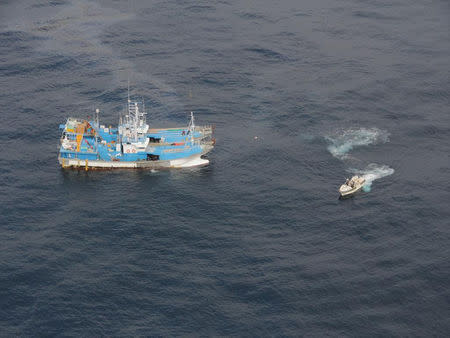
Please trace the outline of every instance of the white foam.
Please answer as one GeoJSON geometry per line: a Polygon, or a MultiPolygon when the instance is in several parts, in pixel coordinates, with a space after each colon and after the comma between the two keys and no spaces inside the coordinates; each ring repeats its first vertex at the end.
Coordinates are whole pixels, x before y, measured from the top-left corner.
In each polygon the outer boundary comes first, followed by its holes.
{"type": "Polygon", "coordinates": [[[370,163],[364,170],[354,169],[348,170],[353,173],[359,174],[363,176],[365,180],[365,183],[362,189],[366,192],[370,192],[373,181],[394,174],[395,170],[386,165],[379,165],[374,163],[370,163]]]}
{"type": "Polygon", "coordinates": [[[344,159],[348,157],[348,153],[354,148],[357,147],[370,145],[372,144],[383,143],[388,141],[389,133],[385,131],[381,130],[377,128],[351,128],[342,131],[334,135],[328,136],[326,138],[331,144],[327,148],[333,156],[340,159],[344,159]]]}

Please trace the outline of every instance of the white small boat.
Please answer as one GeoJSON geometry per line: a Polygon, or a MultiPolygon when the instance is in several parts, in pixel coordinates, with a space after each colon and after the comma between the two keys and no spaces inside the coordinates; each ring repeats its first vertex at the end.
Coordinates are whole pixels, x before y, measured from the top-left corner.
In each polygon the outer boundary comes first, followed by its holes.
{"type": "Polygon", "coordinates": [[[347,179],[345,183],[344,184],[340,186],[339,191],[341,197],[347,197],[351,196],[357,192],[361,190],[365,182],[365,180],[363,177],[355,175],[351,179],[347,179]]]}

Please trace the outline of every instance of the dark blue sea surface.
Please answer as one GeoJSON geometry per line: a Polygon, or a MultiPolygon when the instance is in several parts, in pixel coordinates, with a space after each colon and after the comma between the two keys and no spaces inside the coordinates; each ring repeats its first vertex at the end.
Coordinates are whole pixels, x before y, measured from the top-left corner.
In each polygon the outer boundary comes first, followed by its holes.
{"type": "Polygon", "coordinates": [[[198,1],[4,0],[0,2],[0,336],[359,336],[448,336],[450,331],[450,2],[433,0],[198,1]],[[189,111],[197,112],[197,124],[215,124],[217,143],[207,168],[171,171],[64,171],[57,165],[59,126],[69,116],[88,117],[99,107],[102,123],[115,124],[126,103],[128,78],[133,98],[144,97],[152,127],[186,125],[189,111]],[[338,186],[354,172],[366,176],[365,191],[346,201],[338,200],[338,186]]]}

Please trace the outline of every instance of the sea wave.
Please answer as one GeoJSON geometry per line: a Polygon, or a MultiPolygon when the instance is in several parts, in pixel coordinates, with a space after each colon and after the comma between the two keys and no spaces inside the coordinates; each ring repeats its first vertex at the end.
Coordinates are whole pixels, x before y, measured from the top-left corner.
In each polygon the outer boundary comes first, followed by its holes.
{"type": "Polygon", "coordinates": [[[348,153],[355,147],[365,146],[380,143],[386,143],[389,139],[389,132],[375,128],[350,128],[339,132],[334,135],[326,136],[325,138],[330,144],[327,148],[333,156],[340,159],[344,159],[348,157],[348,153]]]}

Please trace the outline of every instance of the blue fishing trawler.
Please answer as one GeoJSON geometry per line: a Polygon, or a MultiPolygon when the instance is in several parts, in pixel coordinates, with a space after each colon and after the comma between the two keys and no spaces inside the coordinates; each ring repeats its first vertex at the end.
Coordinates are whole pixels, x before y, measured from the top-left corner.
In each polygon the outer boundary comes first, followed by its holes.
{"type": "Polygon", "coordinates": [[[118,128],[107,127],[99,123],[99,112],[97,108],[94,119],[88,120],[69,117],[65,124],[61,124],[59,128],[62,132],[58,159],[62,168],[102,169],[125,168],[146,168],[150,169],[173,168],[183,168],[207,165],[210,161],[203,156],[213,149],[216,140],[212,137],[214,126],[195,126],[194,117],[192,112],[187,126],[176,128],[150,128],[146,121],[145,105],[141,102],[128,100],[126,112],[120,116],[118,128]]]}

